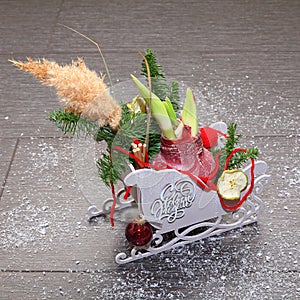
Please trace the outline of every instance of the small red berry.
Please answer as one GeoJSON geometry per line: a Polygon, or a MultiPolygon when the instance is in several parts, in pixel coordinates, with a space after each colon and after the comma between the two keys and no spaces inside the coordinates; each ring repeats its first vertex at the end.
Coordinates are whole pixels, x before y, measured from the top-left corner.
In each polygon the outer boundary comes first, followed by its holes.
{"type": "Polygon", "coordinates": [[[151,225],[147,222],[146,222],[144,218],[140,217],[137,218],[137,219],[131,222],[126,226],[125,235],[128,241],[135,246],[144,246],[148,244],[151,241],[153,234],[151,225]]]}

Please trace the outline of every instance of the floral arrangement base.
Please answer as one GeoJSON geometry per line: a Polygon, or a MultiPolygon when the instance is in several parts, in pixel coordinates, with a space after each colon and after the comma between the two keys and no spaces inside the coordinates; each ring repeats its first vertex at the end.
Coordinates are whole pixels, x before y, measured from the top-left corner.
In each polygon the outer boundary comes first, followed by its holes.
{"type": "MultiPolygon", "coordinates": [[[[145,218],[152,226],[154,230],[152,241],[145,246],[134,246],[129,254],[124,252],[117,254],[115,259],[118,264],[123,264],[156,254],[209,237],[256,222],[259,216],[262,206],[262,202],[259,196],[262,191],[265,184],[269,182],[270,175],[266,175],[267,169],[267,164],[263,161],[256,161],[254,172],[255,177],[253,190],[239,209],[233,211],[228,211],[222,207],[218,195],[216,191],[205,191],[194,182],[190,177],[172,169],[157,171],[150,169],[143,169],[132,172],[125,177],[124,181],[126,186],[133,186],[137,188],[137,192],[140,202],[140,208],[145,218]]],[[[88,215],[90,220],[96,217],[110,213],[110,209],[113,199],[109,199],[104,203],[102,211],[98,211],[95,206],[91,206],[88,210],[88,215]]],[[[116,211],[137,205],[134,199],[124,200],[125,189],[121,189],[117,194],[117,200],[116,211]]],[[[250,165],[243,169],[244,173],[250,176],[250,165]]]]}

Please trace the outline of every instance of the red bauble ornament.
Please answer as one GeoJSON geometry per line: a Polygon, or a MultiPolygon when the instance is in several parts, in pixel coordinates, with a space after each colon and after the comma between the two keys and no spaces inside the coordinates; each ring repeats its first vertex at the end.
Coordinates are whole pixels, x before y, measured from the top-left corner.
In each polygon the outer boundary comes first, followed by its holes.
{"type": "Polygon", "coordinates": [[[151,241],[153,234],[151,225],[142,217],[139,216],[138,218],[131,222],[126,226],[125,234],[128,241],[135,246],[144,246],[148,244],[151,241]]]}
{"type": "Polygon", "coordinates": [[[200,127],[200,132],[204,148],[210,148],[216,146],[218,142],[218,131],[208,126],[206,126],[201,128],[200,127]]]}

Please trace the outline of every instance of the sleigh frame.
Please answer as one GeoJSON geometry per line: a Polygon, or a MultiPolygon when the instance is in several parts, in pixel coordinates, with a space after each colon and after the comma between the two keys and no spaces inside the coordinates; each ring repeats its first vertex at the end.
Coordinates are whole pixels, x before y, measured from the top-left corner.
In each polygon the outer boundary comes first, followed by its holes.
{"type": "MultiPolygon", "coordinates": [[[[133,246],[131,251],[118,253],[115,258],[116,263],[123,264],[163,252],[181,246],[213,236],[257,222],[263,205],[260,196],[265,186],[269,181],[271,176],[267,174],[267,164],[260,160],[255,162],[254,173],[254,185],[251,193],[239,208],[234,211],[225,210],[222,206],[216,190],[205,190],[195,183],[190,177],[172,169],[158,171],[151,169],[132,170],[124,179],[124,185],[133,187],[132,196],[128,199],[124,200],[125,188],[117,192],[115,210],[120,211],[132,207],[138,207],[139,211],[153,227],[153,239],[148,245],[141,247],[133,246]]],[[[88,212],[89,220],[109,214],[114,200],[110,198],[105,201],[100,211],[94,206],[89,207],[88,212]]],[[[241,170],[250,177],[251,164],[241,170]]],[[[224,122],[216,125],[225,132],[224,122]]]]}

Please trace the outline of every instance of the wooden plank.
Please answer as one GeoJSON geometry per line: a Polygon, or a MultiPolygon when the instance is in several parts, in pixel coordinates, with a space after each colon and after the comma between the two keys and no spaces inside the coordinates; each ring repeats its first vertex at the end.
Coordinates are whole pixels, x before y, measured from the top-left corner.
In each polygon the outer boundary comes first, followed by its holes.
{"type": "MultiPolygon", "coordinates": [[[[193,90],[198,101],[200,123],[206,125],[219,120],[229,122],[236,122],[244,134],[251,135],[297,134],[299,129],[299,103],[298,99],[299,89],[298,83],[300,79],[299,68],[300,57],[298,52],[292,55],[288,52],[282,52],[275,55],[263,53],[259,56],[253,53],[241,53],[227,54],[191,52],[180,52],[172,55],[167,51],[157,51],[158,56],[161,62],[165,67],[168,78],[180,80],[182,86],[181,93],[183,100],[186,87],[190,86],[193,90]]],[[[5,71],[2,76],[0,88],[3,96],[3,107],[0,113],[0,135],[5,136],[18,136],[22,134],[26,136],[59,136],[63,135],[46,119],[48,112],[60,106],[53,88],[41,86],[39,82],[28,75],[20,72],[7,63],[3,63],[2,67],[5,71]]],[[[139,55],[132,51],[123,55],[122,60],[118,58],[118,52],[106,52],[116,94],[116,98],[128,102],[136,95],[137,91],[129,77],[131,72],[139,77],[140,61],[139,55]],[[131,92],[126,95],[129,85],[131,92]],[[120,95],[121,91],[126,97],[120,95]]],[[[48,54],[42,55],[61,63],[68,63],[78,55],[84,54],[71,52],[64,54],[48,54]]],[[[94,53],[86,55],[86,62],[89,67],[98,71],[104,69],[98,54],[94,53]]]]}
{"type": "MultiPolygon", "coordinates": [[[[299,87],[297,83],[300,79],[299,66],[300,59],[299,52],[294,53],[282,52],[276,54],[270,53],[263,53],[259,55],[255,53],[202,53],[197,51],[191,52],[178,51],[172,54],[166,50],[158,50],[157,53],[169,79],[174,78],[180,82],[182,86],[181,98],[184,99],[184,93],[187,86],[192,88],[198,101],[199,121],[206,125],[216,121],[222,120],[228,123],[235,122],[245,135],[286,135],[299,133],[299,87]]],[[[123,72],[122,61],[117,60],[114,53],[108,53],[107,59],[110,63],[113,78],[118,78],[118,71],[123,72]]],[[[131,61],[126,59],[125,64],[130,66],[138,74],[139,64],[134,57],[131,61]]],[[[116,88],[123,87],[130,84],[130,79],[125,83],[121,82],[116,88]]]]}
{"type": "MultiPolygon", "coordinates": [[[[299,27],[299,4],[298,0],[284,1],[276,1],[262,2],[257,0],[249,2],[228,0],[220,2],[215,0],[205,1],[188,0],[184,5],[179,1],[168,1],[151,3],[144,1],[139,1],[138,5],[135,1],[118,2],[114,1],[99,1],[92,0],[84,2],[78,1],[64,1],[61,13],[59,17],[59,22],[80,30],[96,39],[100,39],[103,49],[128,49],[149,47],[174,49],[175,53],[179,49],[185,50],[196,49],[200,51],[232,51],[236,50],[247,51],[298,51],[300,46],[298,37],[299,27]]],[[[70,38],[70,33],[64,29],[57,27],[51,48],[56,51],[64,51],[69,48],[79,51],[83,49],[87,51],[91,48],[87,43],[70,38]]]]}
{"type": "Polygon", "coordinates": [[[40,1],[34,0],[23,2],[15,0],[5,0],[0,3],[1,35],[0,54],[7,53],[5,54],[13,55],[13,53],[42,51],[46,51],[54,29],[56,19],[60,10],[61,0],[50,1],[46,1],[41,5],[40,1]]]}
{"type": "Polygon", "coordinates": [[[31,75],[26,74],[18,70],[7,60],[13,57],[5,55],[1,57],[0,67],[2,71],[0,75],[0,87],[1,97],[0,101],[1,105],[0,116],[0,137],[40,136],[62,136],[62,135],[51,122],[47,120],[49,112],[60,107],[54,90],[49,87],[42,86],[37,80],[32,78],[31,75]]]}
{"type": "MultiPolygon", "coordinates": [[[[68,268],[72,269],[78,267],[76,261],[84,261],[92,255],[96,255],[101,248],[95,247],[95,241],[109,232],[111,237],[118,233],[111,228],[108,222],[94,226],[88,226],[86,213],[89,203],[78,187],[73,169],[72,152],[72,140],[66,139],[32,139],[24,138],[20,140],[15,158],[12,164],[9,176],[6,182],[5,190],[0,208],[0,232],[1,254],[1,268],[13,268],[63,269],[68,268]],[[84,232],[89,227],[90,237],[84,232]],[[66,265],[66,254],[69,258],[66,265]],[[78,249],[73,252],[74,246],[78,249]],[[81,235],[84,240],[79,240],[81,235]],[[83,245],[84,251],[80,250],[83,245]],[[89,249],[94,249],[90,253],[89,249]]],[[[102,251],[111,258],[105,261],[113,262],[113,254],[111,250],[116,242],[111,238],[104,246],[103,250],[109,245],[110,251],[102,251]]],[[[100,197],[99,201],[105,200],[107,196],[107,189],[99,190],[94,196],[100,197]]],[[[95,178],[99,180],[96,173],[95,178]]]]}
{"type": "Polygon", "coordinates": [[[247,273],[215,273],[204,274],[204,267],[199,264],[198,268],[189,268],[187,262],[178,259],[178,264],[170,263],[164,268],[158,265],[153,270],[142,264],[136,265],[134,271],[130,268],[121,267],[113,271],[101,271],[95,272],[91,271],[75,273],[67,272],[63,273],[49,272],[22,273],[18,272],[12,273],[0,272],[0,299],[57,299],[62,297],[66,299],[160,299],[197,299],[202,298],[209,299],[226,299],[238,294],[241,299],[279,299],[283,297],[296,300],[299,295],[298,274],[294,273],[263,270],[247,273]]]}

